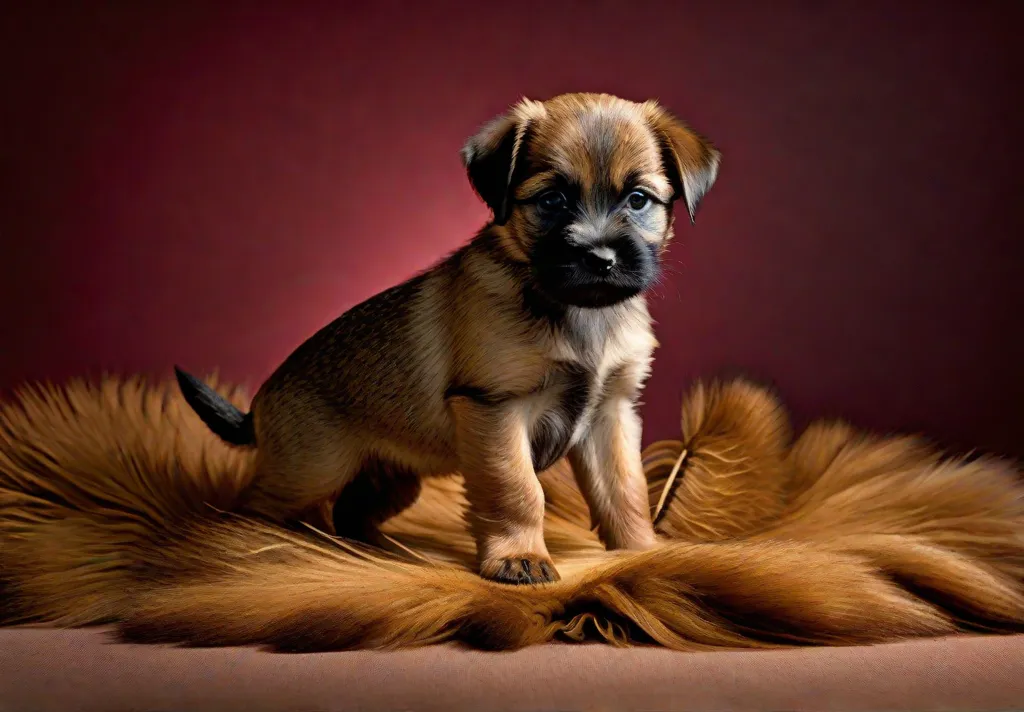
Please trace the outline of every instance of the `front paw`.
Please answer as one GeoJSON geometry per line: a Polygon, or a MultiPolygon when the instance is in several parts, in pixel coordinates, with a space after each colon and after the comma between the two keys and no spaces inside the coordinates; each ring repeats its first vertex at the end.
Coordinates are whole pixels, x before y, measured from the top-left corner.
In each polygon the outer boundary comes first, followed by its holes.
{"type": "Polygon", "coordinates": [[[482,577],[501,583],[512,584],[530,584],[547,583],[559,581],[560,576],[549,558],[533,554],[524,554],[517,556],[492,560],[485,563],[481,568],[480,573],[482,577]]]}

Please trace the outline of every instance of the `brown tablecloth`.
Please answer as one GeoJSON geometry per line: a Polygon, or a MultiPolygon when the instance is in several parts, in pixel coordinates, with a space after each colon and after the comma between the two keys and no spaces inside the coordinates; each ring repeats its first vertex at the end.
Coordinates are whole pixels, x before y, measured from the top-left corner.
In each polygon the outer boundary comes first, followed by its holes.
{"type": "Polygon", "coordinates": [[[901,643],[873,647],[761,652],[678,653],[657,649],[616,649],[599,645],[551,645],[510,653],[481,653],[448,646],[390,653],[364,652],[305,655],[270,654],[251,649],[181,649],[113,644],[103,630],[0,629],[0,710],[37,711],[206,710],[224,712],[343,710],[695,710],[708,711],[853,710],[1006,710],[1024,707],[1024,636],[956,638],[901,643]]]}

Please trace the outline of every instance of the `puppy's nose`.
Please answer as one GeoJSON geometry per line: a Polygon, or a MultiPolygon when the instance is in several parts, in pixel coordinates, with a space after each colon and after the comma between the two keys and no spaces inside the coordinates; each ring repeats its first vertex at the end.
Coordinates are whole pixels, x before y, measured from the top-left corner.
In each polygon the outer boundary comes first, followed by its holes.
{"type": "Polygon", "coordinates": [[[583,263],[587,269],[595,274],[603,276],[608,275],[612,270],[616,263],[616,258],[615,251],[609,247],[605,246],[598,246],[589,249],[583,256],[583,263]]]}

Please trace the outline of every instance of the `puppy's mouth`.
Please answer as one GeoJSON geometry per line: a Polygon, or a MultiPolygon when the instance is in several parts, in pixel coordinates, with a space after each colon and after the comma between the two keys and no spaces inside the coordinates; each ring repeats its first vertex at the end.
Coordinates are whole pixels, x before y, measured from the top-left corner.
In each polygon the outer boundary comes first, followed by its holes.
{"type": "Polygon", "coordinates": [[[611,306],[643,293],[657,277],[657,257],[654,248],[647,245],[639,238],[628,235],[586,246],[575,245],[563,240],[541,241],[535,246],[532,263],[538,286],[548,297],[562,304],[586,308],[602,308],[611,306]]]}

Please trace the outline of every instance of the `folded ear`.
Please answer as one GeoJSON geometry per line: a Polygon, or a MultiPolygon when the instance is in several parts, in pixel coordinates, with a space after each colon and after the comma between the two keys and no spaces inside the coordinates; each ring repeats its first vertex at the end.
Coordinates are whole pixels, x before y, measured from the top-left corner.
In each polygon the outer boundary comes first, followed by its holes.
{"type": "Polygon", "coordinates": [[[663,163],[674,192],[673,199],[684,198],[691,221],[694,222],[697,210],[702,200],[717,179],[721,156],[720,152],[706,139],[695,132],[677,118],[654,102],[648,102],[646,106],[651,127],[661,145],[663,163]]]}
{"type": "Polygon", "coordinates": [[[467,141],[462,150],[462,157],[470,182],[477,193],[494,213],[494,222],[499,225],[505,224],[511,215],[511,191],[513,179],[519,160],[523,152],[530,120],[527,110],[537,105],[525,100],[507,113],[492,119],[467,141]]]}

